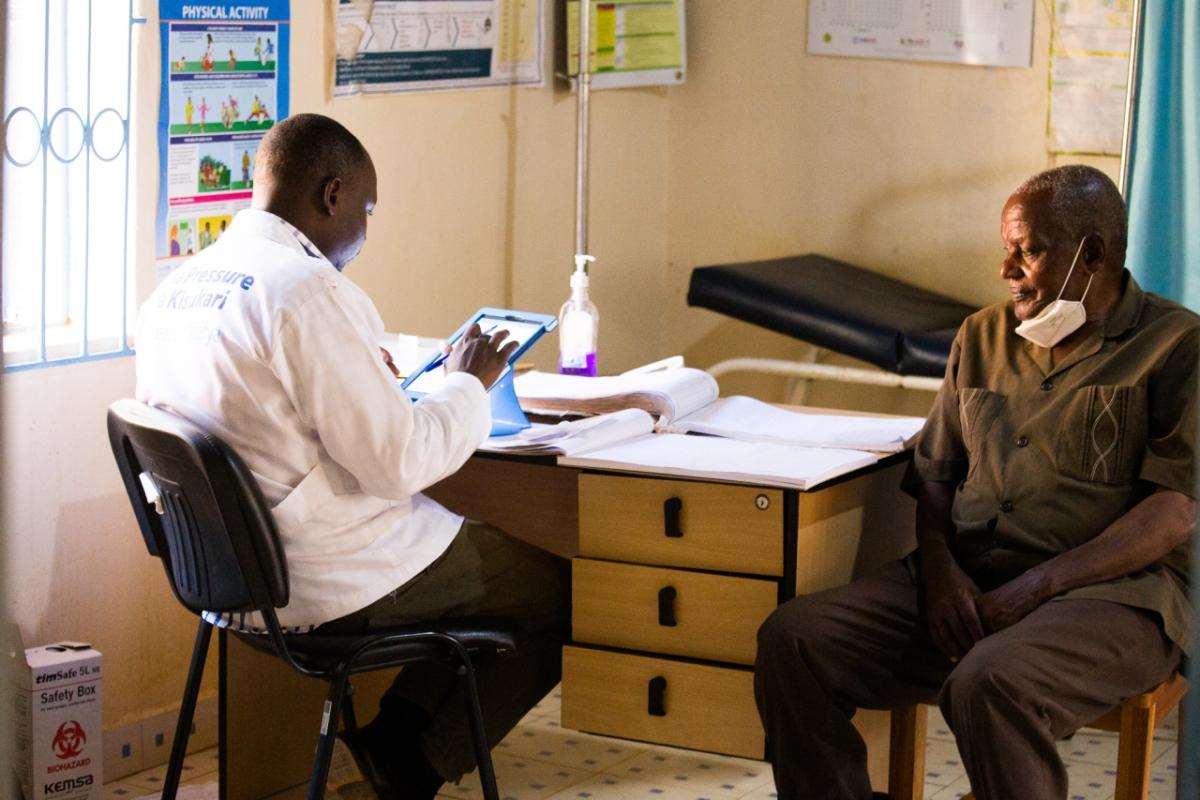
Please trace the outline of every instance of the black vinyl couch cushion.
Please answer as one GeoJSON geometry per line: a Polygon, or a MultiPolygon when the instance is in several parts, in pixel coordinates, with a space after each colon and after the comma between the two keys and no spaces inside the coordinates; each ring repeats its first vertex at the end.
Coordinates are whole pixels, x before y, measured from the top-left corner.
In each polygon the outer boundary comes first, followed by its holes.
{"type": "Polygon", "coordinates": [[[952,299],[841,261],[813,254],[746,263],[700,267],[693,269],[687,299],[689,305],[708,309],[842,353],[899,374],[939,377],[943,374],[955,332],[965,318],[978,309],[952,299]]]}

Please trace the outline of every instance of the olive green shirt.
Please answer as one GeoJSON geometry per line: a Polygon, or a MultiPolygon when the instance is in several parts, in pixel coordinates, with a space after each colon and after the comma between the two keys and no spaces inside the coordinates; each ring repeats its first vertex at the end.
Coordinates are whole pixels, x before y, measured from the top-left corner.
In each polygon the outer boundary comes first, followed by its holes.
{"type": "MultiPolygon", "coordinates": [[[[1194,448],[1197,410],[1197,360],[1200,349],[1200,317],[1167,299],[1145,293],[1126,272],[1124,293],[1106,323],[1053,367],[1049,351],[1018,337],[1011,303],[985,308],[965,320],[954,342],[943,384],[916,446],[907,482],[934,481],[958,483],[951,512],[957,535],[951,545],[957,560],[986,592],[1035,565],[1091,540],[1159,486],[1196,497],[1194,448]]],[[[1076,589],[1061,597],[1109,600],[1159,613],[1167,635],[1186,652],[1190,652],[1189,546],[1184,544],[1148,568],[1122,578],[1076,589]]]]}

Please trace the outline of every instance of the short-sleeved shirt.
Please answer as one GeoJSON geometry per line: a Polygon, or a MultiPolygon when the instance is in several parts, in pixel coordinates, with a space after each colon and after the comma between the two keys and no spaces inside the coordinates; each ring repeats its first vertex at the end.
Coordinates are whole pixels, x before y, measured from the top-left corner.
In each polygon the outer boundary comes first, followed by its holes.
{"type": "MultiPolygon", "coordinates": [[[[907,482],[934,481],[957,483],[951,512],[956,534],[951,550],[985,592],[1043,561],[1090,541],[1158,487],[1196,497],[1194,448],[1197,407],[1197,360],[1200,349],[1200,317],[1176,303],[1143,291],[1127,272],[1121,298],[1106,323],[1055,365],[1049,351],[1016,335],[1017,322],[1010,303],[984,308],[966,320],[954,341],[943,385],[917,442],[907,482]]],[[[1166,634],[1186,652],[1190,652],[1189,545],[1183,544],[1156,563],[1132,575],[1072,590],[1061,597],[1103,599],[1150,610],[1161,615],[1166,634]]]]}

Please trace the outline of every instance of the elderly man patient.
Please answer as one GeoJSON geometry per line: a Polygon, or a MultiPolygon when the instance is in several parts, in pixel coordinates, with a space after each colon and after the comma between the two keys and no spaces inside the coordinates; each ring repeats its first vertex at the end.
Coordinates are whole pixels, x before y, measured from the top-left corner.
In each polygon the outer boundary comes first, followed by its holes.
{"type": "Polygon", "coordinates": [[[754,688],[781,799],[871,798],[864,743],[850,722],[857,708],[886,709],[936,700],[953,731],[973,790],[980,800],[1067,798],[1068,779],[1054,743],[1128,698],[1168,678],[1189,651],[1188,548],[1194,513],[1196,385],[1200,318],[1176,304],[1142,290],[1124,267],[1127,225],[1124,204],[1113,182],[1092,167],[1068,166],[1035,175],[1015,190],[999,215],[1003,254],[998,275],[1012,292],[1010,302],[984,309],[965,320],[954,342],[942,386],[921,434],[904,484],[917,499],[917,551],[847,586],[793,599],[776,610],[760,629],[754,688]]]}
{"type": "MultiPolygon", "coordinates": [[[[271,509],[284,549],[290,581],[290,603],[277,614],[285,628],[343,634],[449,616],[490,615],[509,617],[525,631],[517,657],[477,660],[480,694],[491,743],[498,740],[559,681],[561,648],[569,618],[566,562],[482,524],[462,520],[419,492],[458,469],[488,434],[491,424],[487,388],[499,377],[515,344],[472,328],[447,358],[445,386],[413,405],[397,385],[390,357],[378,347],[384,324],[368,296],[342,272],[366,241],[367,219],[376,209],[377,176],[371,158],[357,138],[331,118],[301,113],[271,128],[258,149],[252,207],[240,212],[220,238],[169,276],[142,307],[137,334],[137,398],[176,413],[213,432],[236,450],[253,472],[271,509]]],[[[440,665],[421,663],[404,668],[382,701],[377,718],[344,738],[380,797],[432,798],[441,784],[474,768],[473,748],[456,674],[440,665]]],[[[226,615],[214,623],[253,630],[259,621],[251,615],[226,615]]]]}

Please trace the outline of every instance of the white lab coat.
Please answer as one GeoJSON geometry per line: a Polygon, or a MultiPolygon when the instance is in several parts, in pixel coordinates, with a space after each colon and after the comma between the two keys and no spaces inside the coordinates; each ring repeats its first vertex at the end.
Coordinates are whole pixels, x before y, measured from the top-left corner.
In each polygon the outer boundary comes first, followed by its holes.
{"type": "Polygon", "coordinates": [[[211,431],[238,452],[258,480],[279,529],[289,570],[290,603],[278,613],[283,626],[306,628],[363,608],[417,575],[445,551],[463,521],[418,492],[458,469],[487,435],[490,427],[489,401],[480,381],[464,372],[449,375],[442,389],[413,405],[383,362],[378,344],[384,323],[366,293],[333,267],[299,232],[278,217],[260,210],[242,210],[219,240],[170,275],[141,308],[136,336],[137,398],[176,413],[211,431]]]}

